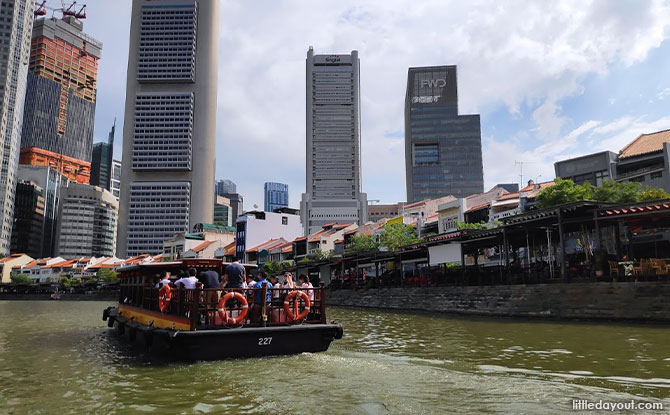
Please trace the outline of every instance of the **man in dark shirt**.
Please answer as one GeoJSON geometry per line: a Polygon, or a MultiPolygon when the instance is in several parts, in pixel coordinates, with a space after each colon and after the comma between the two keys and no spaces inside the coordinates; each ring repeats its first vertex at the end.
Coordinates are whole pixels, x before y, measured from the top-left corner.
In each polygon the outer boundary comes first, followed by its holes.
{"type": "Polygon", "coordinates": [[[209,269],[203,272],[201,272],[199,280],[203,284],[204,288],[208,288],[219,289],[220,287],[219,274],[214,270],[209,269]]]}
{"type": "Polygon", "coordinates": [[[228,283],[225,288],[242,288],[243,283],[244,279],[245,271],[244,267],[240,264],[240,260],[238,259],[226,267],[224,274],[227,278],[228,283]]]}

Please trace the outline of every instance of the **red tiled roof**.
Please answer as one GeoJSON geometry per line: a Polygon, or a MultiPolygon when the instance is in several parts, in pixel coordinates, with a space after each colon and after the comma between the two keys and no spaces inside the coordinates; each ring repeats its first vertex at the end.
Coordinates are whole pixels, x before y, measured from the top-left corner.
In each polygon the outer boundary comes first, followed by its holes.
{"type": "Polygon", "coordinates": [[[343,233],[343,235],[348,235],[356,233],[359,230],[357,229],[353,229],[355,230],[350,230],[343,233]]]}
{"type": "Polygon", "coordinates": [[[284,247],[281,251],[281,253],[286,253],[293,252],[293,246],[291,245],[292,246],[284,247]]]}
{"type": "Polygon", "coordinates": [[[236,246],[234,242],[233,244],[229,245],[225,248],[225,251],[224,256],[228,256],[235,255],[236,251],[236,246]]]}
{"type": "Polygon", "coordinates": [[[343,229],[354,224],[353,222],[349,222],[351,223],[339,224],[334,226],[334,228],[339,229],[343,229]]]}
{"type": "Polygon", "coordinates": [[[192,251],[196,252],[200,252],[202,251],[216,242],[217,241],[204,241],[204,242],[191,249],[192,251]]]}
{"type": "Polygon", "coordinates": [[[300,237],[296,238],[293,242],[299,242],[307,239],[307,237],[305,236],[300,237]]]}
{"type": "Polygon", "coordinates": [[[472,212],[481,209],[490,207],[490,202],[487,202],[482,204],[474,206],[471,208],[465,211],[464,213],[472,212]]]}
{"type": "Polygon", "coordinates": [[[8,257],[6,257],[0,260],[0,263],[5,263],[9,261],[20,257],[27,254],[21,253],[14,253],[16,254],[12,254],[8,257]]]}
{"type": "Polygon", "coordinates": [[[326,224],[322,226],[322,228],[331,227],[338,224],[337,222],[332,222],[327,224],[326,224]]]}
{"type": "Polygon", "coordinates": [[[404,206],[404,209],[415,207],[423,205],[428,201],[426,200],[422,200],[424,201],[415,202],[411,204],[408,204],[404,206]]]}
{"type": "Polygon", "coordinates": [[[670,142],[670,129],[647,134],[642,134],[623,148],[619,153],[619,158],[626,158],[650,153],[662,150],[664,142],[670,142]]]}
{"type": "Polygon", "coordinates": [[[427,240],[431,241],[436,241],[452,239],[460,236],[462,234],[459,232],[455,232],[446,234],[442,235],[438,235],[433,237],[431,237],[427,240]]]}
{"type": "Polygon", "coordinates": [[[274,246],[273,244],[282,243],[283,243],[281,239],[275,238],[276,239],[271,239],[246,251],[247,252],[255,252],[259,251],[263,249],[268,249],[274,246]]]}
{"type": "Polygon", "coordinates": [[[344,243],[344,240],[340,239],[336,240],[335,239],[334,244],[339,244],[344,243]]]}
{"type": "Polygon", "coordinates": [[[67,260],[59,262],[49,265],[42,267],[46,269],[50,268],[63,267],[72,266],[78,261],[75,259],[71,260],[67,260]]]}
{"type": "Polygon", "coordinates": [[[623,215],[640,213],[660,211],[661,210],[670,210],[670,201],[668,202],[658,203],[654,203],[647,205],[634,205],[627,208],[614,208],[606,210],[599,212],[599,216],[603,217],[608,216],[619,216],[623,215]]]}
{"type": "MultiPolygon", "coordinates": [[[[554,181],[550,181],[538,183],[535,183],[531,185],[529,185],[520,190],[520,192],[529,192],[536,189],[535,188],[537,185],[538,189],[539,190],[540,190],[550,186],[554,185],[554,181]]],[[[507,196],[505,195],[504,195],[500,197],[502,198],[503,196],[507,196]]]]}
{"type": "Polygon", "coordinates": [[[518,192],[512,192],[514,193],[509,193],[501,195],[497,200],[499,201],[504,200],[519,198],[520,193],[518,192]]]}
{"type": "Polygon", "coordinates": [[[316,235],[312,237],[309,241],[310,242],[319,242],[321,240],[320,235],[316,234],[314,234],[316,235]]]}

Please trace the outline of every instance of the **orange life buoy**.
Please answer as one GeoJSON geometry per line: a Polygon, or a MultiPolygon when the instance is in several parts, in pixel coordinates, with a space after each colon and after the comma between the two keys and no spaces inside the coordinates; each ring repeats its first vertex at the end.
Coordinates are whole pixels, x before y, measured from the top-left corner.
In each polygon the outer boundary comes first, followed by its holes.
{"type": "Polygon", "coordinates": [[[159,299],[158,297],[159,310],[164,313],[168,311],[170,304],[172,293],[169,284],[164,284],[159,291],[159,299]]]}
{"type": "Polygon", "coordinates": [[[240,324],[244,319],[248,312],[248,303],[246,299],[243,295],[238,292],[229,292],[222,297],[219,301],[217,308],[218,314],[221,320],[227,325],[240,324]],[[227,302],[233,299],[240,301],[242,310],[240,314],[235,318],[230,317],[227,312],[226,307],[227,302]]]}
{"type": "Polygon", "coordinates": [[[285,299],[283,308],[290,322],[291,321],[299,321],[304,319],[309,314],[311,303],[308,295],[303,291],[294,290],[287,294],[285,299]],[[290,308],[290,304],[294,297],[299,296],[304,300],[305,304],[304,310],[296,315],[292,312],[290,308]]]}

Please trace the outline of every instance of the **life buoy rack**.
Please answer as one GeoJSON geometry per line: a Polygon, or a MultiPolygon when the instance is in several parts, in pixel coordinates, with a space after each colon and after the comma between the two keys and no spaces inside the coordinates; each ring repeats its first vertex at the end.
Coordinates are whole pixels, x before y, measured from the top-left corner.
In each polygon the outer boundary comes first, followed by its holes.
{"type": "Polygon", "coordinates": [[[303,291],[294,290],[287,294],[285,299],[283,308],[290,322],[291,321],[300,321],[306,318],[310,311],[311,302],[308,295],[303,291]],[[290,308],[290,304],[295,297],[298,296],[304,300],[305,306],[303,311],[298,314],[296,309],[297,315],[292,312],[290,308]]]}
{"type": "Polygon", "coordinates": [[[159,310],[164,313],[168,311],[169,309],[172,296],[172,292],[169,285],[165,283],[159,291],[159,296],[158,300],[159,310]]]}
{"type": "Polygon", "coordinates": [[[248,303],[246,299],[243,295],[238,292],[230,292],[221,297],[218,303],[217,309],[219,317],[223,321],[225,325],[235,325],[239,324],[243,321],[246,316],[248,312],[248,303]],[[238,300],[241,304],[241,308],[242,310],[238,316],[234,318],[228,315],[226,308],[226,304],[233,299],[238,300]]]}

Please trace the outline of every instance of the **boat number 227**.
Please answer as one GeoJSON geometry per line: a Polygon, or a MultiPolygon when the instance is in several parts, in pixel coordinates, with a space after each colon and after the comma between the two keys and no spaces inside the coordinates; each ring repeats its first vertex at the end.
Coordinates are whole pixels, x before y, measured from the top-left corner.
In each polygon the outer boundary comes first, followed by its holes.
{"type": "Polygon", "coordinates": [[[258,345],[262,346],[266,345],[270,345],[272,340],[272,337],[261,337],[260,339],[259,337],[258,345]]]}

